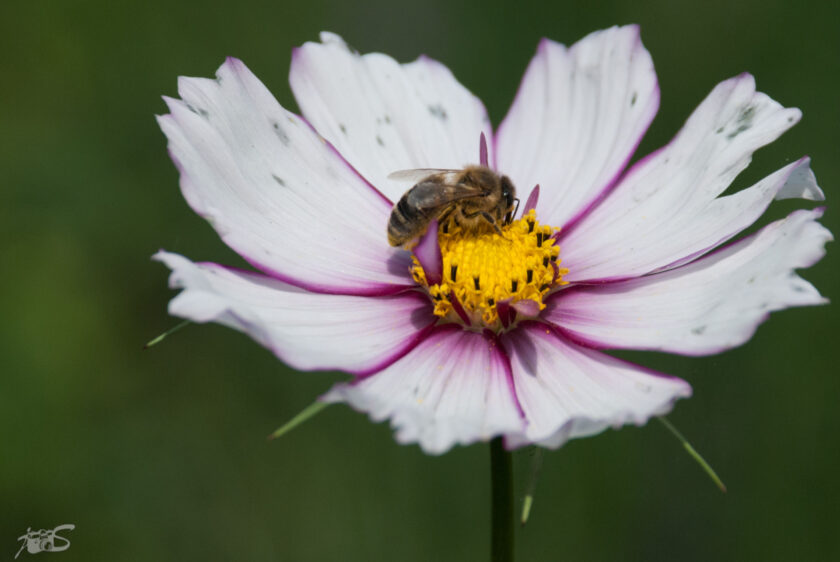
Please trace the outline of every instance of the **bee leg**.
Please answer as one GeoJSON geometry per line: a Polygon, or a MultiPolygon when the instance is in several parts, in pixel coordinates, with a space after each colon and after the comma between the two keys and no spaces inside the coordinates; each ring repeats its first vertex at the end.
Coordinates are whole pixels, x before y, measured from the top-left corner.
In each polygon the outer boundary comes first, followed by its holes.
{"type": "Polygon", "coordinates": [[[491,225],[500,236],[504,237],[503,233],[499,227],[495,218],[491,215],[485,211],[478,211],[471,214],[464,214],[464,218],[473,218],[480,215],[491,225]]]}
{"type": "Polygon", "coordinates": [[[443,232],[448,234],[449,226],[449,222],[455,207],[450,207],[439,216],[438,221],[439,226],[443,227],[443,232]]]}
{"type": "Polygon", "coordinates": [[[512,222],[513,218],[517,214],[520,202],[519,198],[515,198],[514,200],[516,203],[515,207],[512,212],[509,212],[505,217],[505,224],[509,224],[512,222]]]}

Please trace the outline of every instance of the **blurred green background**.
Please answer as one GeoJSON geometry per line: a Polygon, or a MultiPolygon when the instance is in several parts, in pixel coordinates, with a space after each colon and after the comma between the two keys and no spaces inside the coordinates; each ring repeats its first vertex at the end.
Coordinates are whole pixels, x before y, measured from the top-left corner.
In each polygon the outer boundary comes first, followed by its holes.
{"type": "MultiPolygon", "coordinates": [[[[407,62],[423,52],[446,63],[466,86],[484,100],[495,124],[503,117],[540,36],[570,44],[591,31],[614,24],[639,22],[662,87],[661,110],[640,150],[641,155],[666,142],[715,83],[747,69],[756,75],[759,88],[781,102],[804,110],[803,122],[756,157],[735,186],[744,186],[806,153],[832,205],[840,182],[840,34],[838,3],[781,0],[570,3],[340,1],[141,2],[5,1],[0,8],[1,85],[0,95],[0,198],[2,332],[0,336],[0,559],[12,559],[24,531],[74,523],[70,548],[55,560],[485,560],[489,551],[488,447],[478,444],[435,458],[393,441],[389,428],[339,405],[277,442],[267,443],[264,436],[308,404],[342,375],[293,373],[248,338],[217,326],[189,327],[146,353],[141,344],[177,322],[166,315],[167,271],[148,257],[160,247],[198,259],[242,263],[184,203],[153,114],[165,112],[160,94],[175,95],[177,75],[211,76],[227,54],[241,57],[287,107],[295,108],[286,80],[291,49],[326,29],[340,33],[360,51],[383,51],[407,62]]],[[[671,418],[718,470],[730,490],[722,495],[659,424],[608,432],[547,453],[531,521],[516,538],[519,560],[840,560],[838,468],[840,464],[837,361],[838,307],[777,312],[747,345],[717,357],[697,359],[646,354],[624,354],[692,382],[696,396],[680,403],[671,418]]],[[[838,249],[830,246],[828,257],[805,274],[828,298],[837,298],[838,249]]],[[[526,475],[527,455],[517,455],[518,487],[526,475]]],[[[775,203],[770,217],[780,217],[797,205],[775,203]]],[[[824,222],[837,234],[839,216],[830,208],[824,222]]]]}

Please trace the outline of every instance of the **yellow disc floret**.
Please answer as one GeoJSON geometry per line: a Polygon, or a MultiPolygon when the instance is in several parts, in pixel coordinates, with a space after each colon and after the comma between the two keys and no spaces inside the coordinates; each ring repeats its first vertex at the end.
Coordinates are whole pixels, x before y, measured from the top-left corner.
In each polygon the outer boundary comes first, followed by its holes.
{"type": "Polygon", "coordinates": [[[426,288],[434,303],[434,314],[459,322],[465,313],[474,327],[486,327],[497,330],[502,328],[497,308],[499,304],[514,305],[523,301],[533,301],[529,306],[517,308],[538,311],[544,309],[543,299],[553,287],[567,283],[561,279],[569,270],[559,267],[559,251],[554,235],[559,229],[537,223],[533,209],[521,218],[501,227],[501,235],[489,223],[477,229],[465,230],[451,222],[439,226],[438,238],[443,264],[441,283],[429,285],[423,268],[415,256],[411,270],[415,281],[426,288]],[[463,309],[459,315],[454,308],[459,306],[463,309]]]}

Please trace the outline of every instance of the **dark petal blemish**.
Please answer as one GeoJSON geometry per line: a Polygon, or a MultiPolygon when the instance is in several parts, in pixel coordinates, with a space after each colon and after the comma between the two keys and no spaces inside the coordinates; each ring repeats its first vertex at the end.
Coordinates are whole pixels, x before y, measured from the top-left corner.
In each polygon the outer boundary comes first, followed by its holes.
{"type": "Polygon", "coordinates": [[[347,130],[346,126],[342,123],[341,124],[340,122],[339,127],[342,133],[346,135],[347,134],[347,130]]]}
{"type": "Polygon", "coordinates": [[[383,147],[385,146],[385,144],[382,138],[378,135],[376,137],[377,144],[378,144],[383,147]]]}
{"type": "Polygon", "coordinates": [[[281,186],[286,188],[286,184],[284,180],[276,175],[272,174],[272,178],[281,186]]]}
{"type": "Polygon", "coordinates": [[[751,128],[753,124],[753,119],[755,115],[756,107],[754,106],[749,106],[739,115],[736,121],[736,128],[726,136],[731,140],[743,132],[751,128]]]}
{"type": "Polygon", "coordinates": [[[288,136],[277,121],[272,121],[272,126],[276,134],[279,139],[284,145],[287,145],[291,142],[288,136]]]}
{"type": "Polygon", "coordinates": [[[432,105],[428,106],[428,110],[432,116],[445,121],[448,117],[447,113],[444,107],[439,104],[435,104],[437,105],[432,105]]]}

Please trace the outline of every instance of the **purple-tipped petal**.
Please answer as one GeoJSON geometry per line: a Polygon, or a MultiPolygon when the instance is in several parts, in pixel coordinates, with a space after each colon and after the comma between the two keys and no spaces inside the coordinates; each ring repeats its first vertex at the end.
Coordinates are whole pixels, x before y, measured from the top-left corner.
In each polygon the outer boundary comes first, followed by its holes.
{"type": "Polygon", "coordinates": [[[191,207],[211,224],[227,244],[257,268],[287,282],[321,292],[353,294],[380,294],[399,290],[411,285],[406,254],[388,246],[384,232],[392,206],[300,118],[285,110],[240,60],[230,59],[218,69],[217,80],[181,77],[177,86],[182,100],[166,99],[171,113],[157,118],[169,142],[169,151],[180,173],[181,190],[191,207]]]}
{"type": "Polygon", "coordinates": [[[608,192],[624,169],[657,111],[659,104],[659,90],[651,56],[642,44],[637,25],[593,32],[569,48],[549,40],[542,41],[524,76],[516,97],[496,136],[496,168],[511,178],[514,184],[523,188],[540,183],[542,190],[538,213],[546,223],[562,226],[608,192]]]}
{"type": "Polygon", "coordinates": [[[529,211],[536,208],[539,198],[540,189],[540,185],[536,184],[530,193],[527,199],[522,212],[522,216],[526,215],[529,211]]]}
{"type": "Polygon", "coordinates": [[[720,196],[750,161],[754,151],[776,139],[800,119],[800,110],[783,107],[764,94],[756,91],[753,76],[741,75],[718,85],[697,108],[676,137],[664,148],[639,161],[604,201],[577,224],[562,231],[563,263],[571,270],[565,280],[587,282],[631,278],[685,263],[727,240],[754,222],[775,198],[799,197],[814,200],[823,199],[806,157],[768,176],[751,187],[726,196],[720,196]]]}
{"type": "Polygon", "coordinates": [[[512,298],[509,298],[496,302],[496,310],[500,321],[505,330],[512,323],[515,318],[516,311],[512,308],[511,304],[512,298]]]}
{"type": "Polygon", "coordinates": [[[323,33],[320,43],[306,43],[294,52],[290,74],[290,83],[296,100],[304,115],[348,160],[366,178],[393,201],[397,201],[406,189],[404,183],[388,180],[386,176],[395,170],[423,168],[460,169],[466,163],[475,162],[475,137],[482,131],[492,138],[491,126],[483,104],[456,80],[445,65],[423,56],[411,63],[400,64],[384,54],[376,53],[361,55],[350,50],[341,38],[333,34],[323,33]]]}
{"type": "Polygon", "coordinates": [[[349,383],[335,385],[323,399],[329,402],[346,402],[354,408],[367,413],[375,422],[390,419],[400,443],[418,443],[428,454],[442,454],[455,445],[489,440],[496,435],[521,431],[524,425],[512,387],[508,362],[492,338],[451,326],[436,330],[402,359],[377,374],[349,383]]]}
{"type": "Polygon", "coordinates": [[[595,351],[580,347],[566,340],[544,324],[530,322],[503,336],[504,346],[509,355],[517,397],[528,422],[524,431],[507,435],[506,444],[510,449],[534,443],[550,448],[557,448],[569,439],[594,435],[610,427],[618,428],[626,424],[644,425],[650,417],[668,413],[677,399],[690,396],[691,388],[685,381],[653,372],[595,351]]]}
{"type": "Polygon", "coordinates": [[[524,299],[513,303],[512,307],[516,310],[515,311],[524,316],[534,318],[538,316],[540,312],[540,305],[535,301],[528,299],[524,299]]]}
{"type": "Polygon", "coordinates": [[[471,321],[465,310],[457,297],[454,292],[450,292],[449,299],[452,305],[453,309],[458,315],[462,321],[467,327],[471,326],[471,321]]]}
{"type": "Polygon", "coordinates": [[[438,221],[435,219],[430,222],[426,232],[420,239],[412,251],[419,262],[425,273],[426,279],[429,285],[439,284],[442,279],[442,259],[440,247],[438,241],[438,221]]]}
{"type": "Polygon", "coordinates": [[[808,267],[825,255],[824,244],[832,238],[830,233],[816,221],[822,214],[822,209],[810,211],[798,211],[750,236],[677,269],[632,280],[596,286],[577,286],[557,294],[544,312],[543,318],[560,326],[576,339],[601,348],[644,349],[694,355],[706,355],[720,352],[746,342],[770,312],[790,307],[823,304],[827,302],[812,285],[795,274],[796,269],[808,267]]]}
{"type": "Polygon", "coordinates": [[[479,161],[482,166],[488,166],[488,150],[486,138],[484,132],[481,132],[480,137],[479,157],[479,161]]]}
{"type": "Polygon", "coordinates": [[[375,372],[395,361],[413,347],[436,320],[427,299],[415,292],[406,292],[397,296],[375,298],[311,293],[257,273],[241,271],[209,263],[196,264],[179,255],[161,251],[153,257],[171,268],[170,287],[184,289],[169,303],[170,314],[198,322],[216,322],[244,332],[275,353],[281,360],[300,370],[341,370],[358,374],[375,372]]]}

